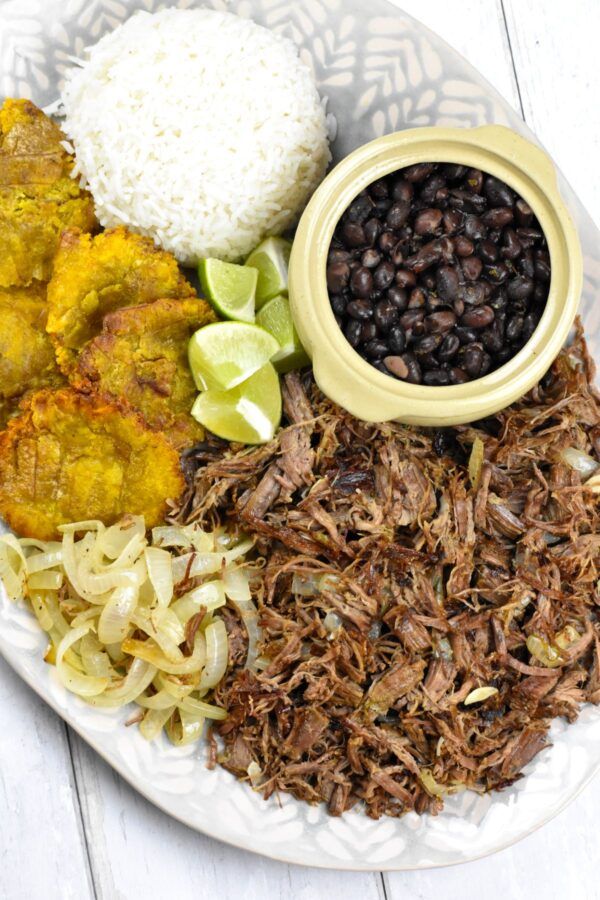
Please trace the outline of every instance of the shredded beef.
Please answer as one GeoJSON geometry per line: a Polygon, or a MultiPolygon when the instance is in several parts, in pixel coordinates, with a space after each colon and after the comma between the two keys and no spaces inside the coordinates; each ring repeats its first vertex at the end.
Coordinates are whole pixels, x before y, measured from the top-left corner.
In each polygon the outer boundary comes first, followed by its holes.
{"type": "Polygon", "coordinates": [[[500,789],[520,777],[523,769],[548,743],[548,731],[554,716],[574,720],[583,701],[600,701],[600,639],[598,579],[600,520],[596,495],[561,455],[569,447],[598,458],[600,450],[600,405],[582,333],[560,355],[549,374],[524,399],[486,421],[441,432],[388,423],[370,424],[357,421],[322,396],[309,373],[287,375],[282,389],[286,422],[273,441],[263,447],[190,453],[186,461],[194,479],[174,521],[222,522],[254,535],[264,566],[254,588],[263,633],[257,670],[244,670],[241,622],[228,610],[228,630],[235,637],[230,669],[217,691],[217,701],[228,708],[230,717],[217,728],[225,747],[219,762],[242,778],[252,760],[261,768],[260,785],[265,796],[284,790],[309,803],[325,802],[333,816],[361,802],[371,817],[440,811],[444,795],[466,786],[482,790],[500,789]],[[468,696],[480,686],[497,690],[477,703],[468,696]],[[483,458],[475,465],[478,443],[483,443],[483,458]]]}

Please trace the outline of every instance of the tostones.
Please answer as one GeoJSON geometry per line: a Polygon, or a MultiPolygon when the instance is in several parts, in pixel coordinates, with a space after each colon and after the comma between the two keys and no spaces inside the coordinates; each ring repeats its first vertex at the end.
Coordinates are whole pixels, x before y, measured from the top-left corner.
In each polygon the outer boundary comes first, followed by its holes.
{"type": "Polygon", "coordinates": [[[78,353],[88,341],[100,332],[104,315],[120,308],[148,303],[160,298],[181,298],[195,296],[194,290],[180,272],[176,260],[170,253],[156,248],[151,239],[128,231],[121,227],[94,236],[69,231],[63,235],[55,261],[53,275],[48,287],[49,316],[47,330],[54,337],[59,364],[67,375],[75,364],[78,353]]]}
{"type": "Polygon", "coordinates": [[[30,101],[7,99],[0,110],[0,287],[25,286],[34,280],[47,281],[51,274],[53,260],[63,230],[75,227],[86,232],[97,228],[92,197],[71,176],[74,160],[61,144],[67,139],[60,128],[30,101]]]}
{"type": "Polygon", "coordinates": [[[148,304],[125,308],[108,314],[104,319],[102,331],[85,346],[79,357],[77,367],[72,376],[72,383],[84,390],[89,387],[123,400],[140,412],[152,429],[162,431],[175,447],[181,449],[201,440],[204,435],[203,429],[189,414],[197,393],[187,360],[187,349],[190,338],[195,331],[215,318],[211,308],[204,300],[188,298],[183,300],[160,299],[148,304]]]}
{"type": "Polygon", "coordinates": [[[56,363],[53,345],[45,330],[47,310],[45,285],[34,281],[29,287],[0,290],[0,428],[4,427],[9,418],[14,414],[23,395],[45,387],[57,387],[66,383],[56,363]]]}
{"type": "Polygon", "coordinates": [[[6,430],[0,434],[0,514],[18,534],[43,540],[56,538],[58,525],[78,520],[99,519],[109,526],[127,513],[143,515],[149,529],[164,519],[167,498],[177,498],[183,490],[184,481],[177,452],[161,434],[151,431],[139,415],[95,394],[85,395],[67,388],[58,391],[44,390],[34,393],[26,403],[20,416],[11,420],[6,430]]]}

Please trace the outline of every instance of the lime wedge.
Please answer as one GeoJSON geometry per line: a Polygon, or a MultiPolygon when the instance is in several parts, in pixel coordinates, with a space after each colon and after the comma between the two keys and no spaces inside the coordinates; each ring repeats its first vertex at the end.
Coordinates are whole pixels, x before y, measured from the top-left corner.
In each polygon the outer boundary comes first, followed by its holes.
{"type": "Polygon", "coordinates": [[[208,390],[198,395],[190,413],[202,426],[225,440],[249,444],[258,444],[267,442],[273,437],[281,417],[281,394],[278,376],[273,366],[269,362],[243,382],[229,391],[215,390],[208,390]]]}
{"type": "Polygon", "coordinates": [[[280,347],[279,351],[270,359],[272,363],[280,374],[308,365],[310,361],[300,341],[295,328],[288,299],[281,294],[266,303],[256,315],[256,324],[268,331],[277,341],[280,347]]]}
{"type": "Polygon", "coordinates": [[[258,282],[256,292],[256,308],[260,309],[266,302],[281,293],[286,293],[288,289],[288,267],[291,248],[291,243],[279,237],[271,237],[264,240],[250,255],[247,259],[245,265],[258,270],[258,282]]]}
{"type": "Polygon", "coordinates": [[[201,390],[212,389],[229,390],[246,380],[266,364],[280,348],[275,338],[263,329],[255,325],[239,322],[220,322],[205,326],[197,331],[190,340],[188,351],[189,364],[196,386],[201,390]]]}
{"type": "Polygon", "coordinates": [[[198,274],[202,290],[205,296],[222,317],[247,322],[254,322],[254,313],[255,295],[258,277],[258,272],[250,267],[229,263],[213,258],[201,259],[198,268],[198,274]]]}

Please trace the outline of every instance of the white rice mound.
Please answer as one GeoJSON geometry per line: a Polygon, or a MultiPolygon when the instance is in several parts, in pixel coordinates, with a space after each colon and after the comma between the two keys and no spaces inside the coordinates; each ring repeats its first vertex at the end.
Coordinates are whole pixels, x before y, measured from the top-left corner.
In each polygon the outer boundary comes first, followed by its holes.
{"type": "Polygon", "coordinates": [[[280,233],[294,225],[309,197],[323,177],[330,159],[325,111],[309,68],[299,59],[296,45],[251,21],[213,10],[179,10],[170,8],[156,14],[138,12],[91,48],[86,62],[69,72],[62,99],[66,116],[65,129],[77,152],[77,173],[92,192],[101,224],[107,227],[124,224],[169,250],[184,264],[193,265],[199,258],[212,256],[233,261],[243,258],[267,235],[280,233]]]}

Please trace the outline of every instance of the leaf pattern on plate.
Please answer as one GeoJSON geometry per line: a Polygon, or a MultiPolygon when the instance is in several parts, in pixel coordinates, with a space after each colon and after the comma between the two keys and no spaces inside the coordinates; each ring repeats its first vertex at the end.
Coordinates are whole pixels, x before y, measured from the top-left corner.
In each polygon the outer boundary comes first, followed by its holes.
{"type": "MultiPolygon", "coordinates": [[[[517,840],[558,812],[593,774],[600,761],[600,712],[586,707],[575,727],[556,722],[552,731],[554,746],[536,758],[521,781],[499,794],[481,796],[468,791],[450,798],[442,815],[373,821],[355,810],[333,820],[321,807],[308,807],[285,795],[267,802],[224,770],[206,770],[203,747],[173,748],[164,737],[152,744],[145,743],[136,729],[123,727],[130,711],[107,712],[94,709],[62,689],[54,670],[43,662],[46,640],[26,608],[0,596],[0,651],[26,681],[139,791],[172,815],[195,828],[250,850],[294,862],[335,868],[378,869],[420,868],[462,862],[490,853],[517,840]]],[[[0,90],[7,96],[27,96],[43,107],[57,100],[66,68],[90,45],[136,10],[156,11],[167,6],[208,6],[250,17],[297,42],[301,55],[313,68],[321,92],[338,124],[333,156],[338,160],[361,144],[391,130],[425,125],[474,126],[492,122],[508,125],[532,137],[519,117],[466,61],[424,27],[383,0],[369,0],[368,13],[362,0],[213,0],[204,4],[190,0],[171,3],[160,0],[5,0],[0,3],[0,90]]],[[[585,258],[585,280],[582,307],[589,333],[600,345],[599,258],[600,236],[582,206],[559,175],[563,193],[580,228],[585,258]]]]}

